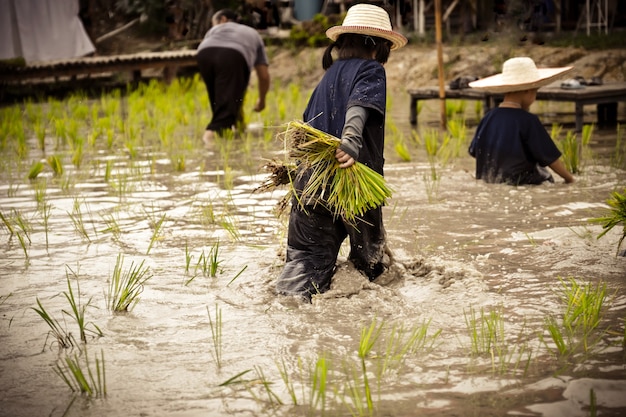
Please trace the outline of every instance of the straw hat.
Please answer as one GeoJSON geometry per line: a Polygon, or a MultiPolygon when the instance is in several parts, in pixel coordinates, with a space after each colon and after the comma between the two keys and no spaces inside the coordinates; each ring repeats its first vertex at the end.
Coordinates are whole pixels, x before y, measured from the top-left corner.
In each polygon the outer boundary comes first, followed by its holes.
{"type": "Polygon", "coordinates": [[[342,25],[329,28],[325,33],[331,40],[336,41],[340,34],[349,33],[374,36],[386,39],[392,43],[391,50],[396,50],[407,44],[407,38],[401,34],[392,30],[392,28],[388,13],[380,7],[368,4],[358,4],[351,7],[348,11],[342,25]]]}
{"type": "Polygon", "coordinates": [[[552,82],[557,78],[571,71],[574,67],[542,68],[537,68],[533,60],[527,57],[515,57],[504,62],[502,73],[491,76],[475,81],[469,83],[470,87],[477,89],[495,93],[502,93],[520,91],[538,88],[552,82]]]}

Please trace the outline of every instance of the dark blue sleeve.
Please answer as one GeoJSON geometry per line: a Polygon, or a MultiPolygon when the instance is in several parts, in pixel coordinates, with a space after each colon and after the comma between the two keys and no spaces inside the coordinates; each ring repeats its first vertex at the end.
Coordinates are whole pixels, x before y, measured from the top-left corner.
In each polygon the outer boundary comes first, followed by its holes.
{"type": "Polygon", "coordinates": [[[555,144],[545,128],[536,115],[528,113],[530,121],[528,124],[529,133],[525,136],[526,140],[526,150],[539,165],[543,167],[550,165],[560,157],[561,153],[555,144]]]}
{"type": "Polygon", "coordinates": [[[386,105],[386,74],[383,66],[375,60],[365,60],[356,78],[349,98],[347,108],[356,105],[377,111],[384,116],[386,105]]]}

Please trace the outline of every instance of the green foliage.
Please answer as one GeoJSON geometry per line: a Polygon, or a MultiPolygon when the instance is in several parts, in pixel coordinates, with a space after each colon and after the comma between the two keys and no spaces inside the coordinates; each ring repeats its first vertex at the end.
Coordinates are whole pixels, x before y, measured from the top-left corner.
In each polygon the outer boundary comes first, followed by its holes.
{"type": "Polygon", "coordinates": [[[124,256],[119,253],[112,277],[110,281],[107,297],[107,305],[110,310],[114,312],[122,312],[131,311],[139,300],[139,296],[143,291],[145,283],[152,277],[149,267],[144,267],[144,260],[138,266],[132,261],[129,270],[123,271],[124,256]]]}
{"type": "Polygon", "coordinates": [[[289,41],[295,46],[299,46],[320,47],[328,45],[330,41],[326,35],[326,30],[335,25],[342,20],[332,16],[326,16],[322,14],[316,14],[311,21],[305,21],[292,27],[290,32],[289,41]]]}
{"type": "Polygon", "coordinates": [[[580,152],[581,144],[579,144],[576,133],[568,131],[565,137],[558,142],[559,147],[561,151],[563,161],[566,167],[571,173],[576,174],[580,173],[580,152]]]}
{"type": "Polygon", "coordinates": [[[571,276],[568,280],[560,278],[561,286],[560,296],[564,311],[558,318],[550,316],[545,319],[545,327],[556,348],[555,352],[559,358],[568,358],[578,353],[587,354],[592,352],[597,346],[602,337],[608,333],[609,328],[600,328],[609,297],[605,283],[601,282],[594,285],[590,282],[582,283],[571,276]]]}
{"type": "Polygon", "coordinates": [[[94,354],[95,360],[94,368],[89,360],[87,351],[84,349],[84,355],[77,353],[73,355],[69,355],[58,361],[53,369],[56,374],[64,381],[73,392],[77,392],[92,398],[101,398],[106,397],[107,393],[106,388],[106,379],[104,355],[102,351],[100,357],[94,354]]]}
{"type": "Polygon", "coordinates": [[[591,222],[600,223],[604,230],[596,237],[599,239],[605,235],[616,226],[621,224],[623,227],[623,232],[617,244],[617,252],[619,253],[620,248],[626,236],[626,188],[621,193],[617,191],[612,191],[610,198],[606,201],[610,208],[606,214],[606,215],[599,217],[590,219],[591,222]]]}

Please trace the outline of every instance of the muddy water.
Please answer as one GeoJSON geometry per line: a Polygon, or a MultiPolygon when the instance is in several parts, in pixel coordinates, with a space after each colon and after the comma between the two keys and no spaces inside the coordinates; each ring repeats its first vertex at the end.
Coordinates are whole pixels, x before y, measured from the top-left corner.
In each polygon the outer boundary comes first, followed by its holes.
{"type": "MultiPolygon", "coordinates": [[[[287,219],[273,214],[282,192],[253,193],[263,178],[262,161],[279,155],[279,147],[252,134],[252,140],[235,139],[225,173],[224,150],[218,143],[207,150],[198,142],[185,172],[172,172],[165,156],[142,151],[143,159],[114,158],[115,172],[127,172],[126,180],[105,181],[103,172],[110,155],[103,153],[92,163],[72,173],[70,186],[49,175],[45,192],[50,211],[47,233],[38,207],[36,189],[4,154],[0,202],[5,217],[20,213],[31,227],[26,248],[4,227],[0,235],[0,416],[145,416],[368,415],[359,347],[363,329],[374,323],[383,327],[379,337],[365,361],[376,416],[493,416],[509,415],[589,416],[590,392],[595,393],[595,409],[608,416],[624,415],[626,382],[624,340],[626,257],[616,257],[618,229],[597,240],[601,227],[587,221],[601,214],[610,191],[626,186],[626,172],[608,164],[615,130],[596,131],[591,146],[593,157],[586,158],[575,185],[549,184],[534,188],[488,185],[472,179],[473,161],[465,154],[436,169],[439,180],[433,182],[423,149],[411,144],[412,161],[401,161],[390,146],[387,151],[386,178],[396,191],[385,213],[390,246],[396,259],[393,268],[375,283],[368,283],[346,263],[344,250],[331,290],[308,304],[273,294],[273,282],[283,263],[287,219]],[[564,313],[560,290],[570,277],[595,284],[605,283],[611,296],[600,327],[609,329],[587,354],[560,361],[543,341],[545,319],[564,313]],[[107,398],[90,400],[73,394],[53,370],[60,360],[74,354],[91,359],[104,355],[107,398]],[[119,253],[124,255],[124,270],[143,261],[152,275],[132,312],[120,315],[107,310],[108,287],[119,253]],[[35,313],[36,299],[77,340],[77,325],[68,314],[68,282],[85,307],[87,329],[100,328],[102,337],[87,333],[87,343],[60,350],[46,323],[35,313]],[[473,355],[467,320],[493,311],[503,318],[506,352],[473,355]],[[396,356],[390,354],[395,329],[427,331],[424,346],[396,356]],[[218,249],[219,266],[215,278],[204,272],[200,259],[218,249]],[[328,388],[315,392],[313,375],[326,363],[328,388]],[[86,233],[79,233],[75,224],[80,212],[86,233]]],[[[405,97],[397,93],[390,116],[401,133],[410,137],[405,97]]],[[[437,124],[437,103],[428,103],[422,111],[423,129],[437,124]]],[[[546,111],[546,118],[571,123],[571,113],[546,111]]],[[[35,139],[31,140],[31,154],[36,154],[35,139]]]]}

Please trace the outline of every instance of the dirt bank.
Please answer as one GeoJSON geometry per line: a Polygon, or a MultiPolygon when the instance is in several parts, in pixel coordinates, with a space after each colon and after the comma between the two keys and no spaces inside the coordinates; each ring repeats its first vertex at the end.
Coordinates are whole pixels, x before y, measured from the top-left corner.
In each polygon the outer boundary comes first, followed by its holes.
{"type": "MultiPolygon", "coordinates": [[[[460,76],[474,76],[483,77],[500,71],[502,62],[513,56],[529,56],[534,59],[538,66],[566,66],[573,65],[575,69],[572,76],[581,76],[588,79],[594,76],[601,77],[604,82],[622,82],[626,80],[626,49],[613,49],[597,51],[590,51],[580,48],[568,47],[564,48],[533,45],[504,46],[486,42],[478,45],[460,46],[443,46],[446,83],[460,76]]],[[[437,84],[437,52],[435,46],[408,46],[392,54],[386,66],[389,86],[391,91],[437,84]]],[[[306,87],[314,86],[322,74],[321,63],[322,49],[303,49],[295,53],[289,50],[274,49],[270,51],[271,71],[273,78],[282,82],[300,81],[306,87]]]]}

